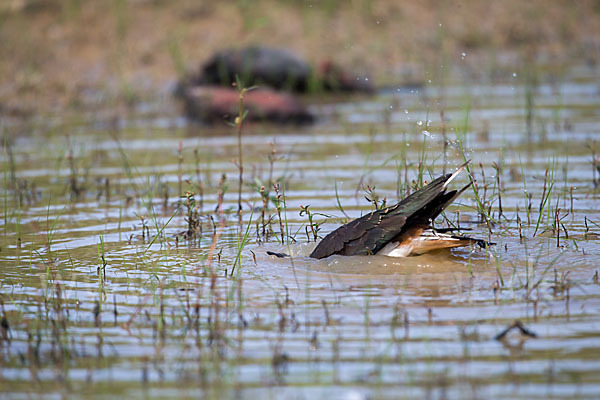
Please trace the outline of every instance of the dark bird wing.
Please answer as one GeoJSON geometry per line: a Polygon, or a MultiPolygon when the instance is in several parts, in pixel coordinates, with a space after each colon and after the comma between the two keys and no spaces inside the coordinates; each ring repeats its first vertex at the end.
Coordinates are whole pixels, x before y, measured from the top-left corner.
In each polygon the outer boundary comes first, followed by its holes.
{"type": "Polygon", "coordinates": [[[446,188],[452,179],[456,177],[468,163],[468,161],[451,174],[447,174],[436,179],[426,186],[407,197],[394,206],[372,212],[350,222],[338,228],[326,236],[317,246],[309,257],[320,259],[334,254],[347,255],[368,255],[375,254],[391,241],[409,229],[421,226],[426,227],[457,197],[471,185],[469,184],[458,191],[456,190],[446,192],[446,188]]]}

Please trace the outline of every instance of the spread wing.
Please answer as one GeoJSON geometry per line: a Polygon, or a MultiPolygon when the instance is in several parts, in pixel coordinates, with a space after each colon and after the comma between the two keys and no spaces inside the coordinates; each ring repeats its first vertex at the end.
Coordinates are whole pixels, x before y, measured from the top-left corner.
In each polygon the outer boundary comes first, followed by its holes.
{"type": "Polygon", "coordinates": [[[466,186],[459,191],[455,190],[446,193],[446,188],[449,182],[464,168],[465,164],[452,174],[447,174],[438,178],[392,207],[371,212],[338,228],[326,236],[317,246],[309,257],[320,259],[334,254],[347,255],[368,255],[375,254],[389,242],[411,228],[418,226],[427,226],[457,197],[470,185],[466,186]]]}

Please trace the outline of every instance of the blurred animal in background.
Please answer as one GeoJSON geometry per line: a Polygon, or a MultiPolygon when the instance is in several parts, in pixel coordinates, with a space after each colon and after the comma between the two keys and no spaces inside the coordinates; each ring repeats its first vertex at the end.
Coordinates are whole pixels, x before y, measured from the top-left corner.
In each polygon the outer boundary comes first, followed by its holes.
{"type": "Polygon", "coordinates": [[[217,52],[196,71],[188,74],[177,84],[176,95],[183,99],[185,113],[189,119],[210,123],[214,123],[237,114],[239,99],[237,89],[232,87],[237,78],[247,87],[258,86],[261,91],[250,91],[244,97],[244,102],[248,109],[248,119],[281,123],[309,123],[315,121],[314,117],[292,93],[355,92],[371,93],[375,89],[368,76],[357,75],[330,61],[321,62],[315,72],[308,62],[288,50],[257,46],[251,46],[239,49],[229,49],[217,52]]]}

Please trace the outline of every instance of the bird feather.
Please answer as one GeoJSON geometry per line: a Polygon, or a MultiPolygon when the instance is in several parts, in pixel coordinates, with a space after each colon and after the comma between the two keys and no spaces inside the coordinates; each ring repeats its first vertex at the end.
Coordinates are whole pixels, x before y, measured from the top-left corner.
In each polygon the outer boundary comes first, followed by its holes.
{"type": "Polygon", "coordinates": [[[334,254],[347,255],[367,255],[376,254],[392,241],[397,240],[405,233],[416,228],[427,228],[438,215],[463,192],[471,185],[469,184],[459,190],[446,192],[446,187],[466,166],[468,162],[460,166],[454,173],[446,174],[436,179],[421,189],[413,193],[395,205],[384,209],[373,211],[338,228],[326,236],[317,246],[309,257],[320,259],[334,254]]]}

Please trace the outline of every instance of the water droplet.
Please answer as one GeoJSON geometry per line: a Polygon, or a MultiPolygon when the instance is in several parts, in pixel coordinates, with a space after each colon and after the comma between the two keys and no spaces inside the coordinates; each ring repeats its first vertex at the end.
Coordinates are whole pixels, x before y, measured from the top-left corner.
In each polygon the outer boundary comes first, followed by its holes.
{"type": "Polygon", "coordinates": [[[421,126],[423,123],[423,121],[419,120],[418,122],[417,120],[417,125],[421,126]]]}
{"type": "Polygon", "coordinates": [[[407,109],[405,109],[404,112],[406,114],[408,114],[409,113],[407,109]]]}
{"type": "Polygon", "coordinates": [[[423,130],[422,133],[424,135],[431,138],[433,137],[430,132],[426,131],[428,130],[423,130]]]}
{"type": "Polygon", "coordinates": [[[431,84],[433,82],[431,80],[427,80],[429,81],[427,82],[431,84]]]}
{"type": "Polygon", "coordinates": [[[517,77],[517,73],[515,72],[513,72],[512,75],[513,77],[517,77]]]}
{"type": "Polygon", "coordinates": [[[389,109],[393,109],[393,105],[391,105],[390,104],[389,109]]]}
{"type": "Polygon", "coordinates": [[[464,52],[461,53],[461,57],[463,60],[466,56],[466,53],[464,52]]]}

